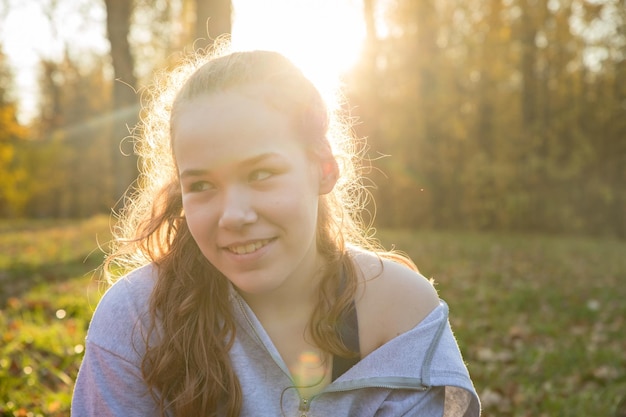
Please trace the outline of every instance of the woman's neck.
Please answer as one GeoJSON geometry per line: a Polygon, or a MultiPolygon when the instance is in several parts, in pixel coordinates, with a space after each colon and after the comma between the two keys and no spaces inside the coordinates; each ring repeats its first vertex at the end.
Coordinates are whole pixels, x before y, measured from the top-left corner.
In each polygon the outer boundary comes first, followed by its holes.
{"type": "Polygon", "coordinates": [[[271,320],[291,315],[301,316],[305,313],[309,318],[317,302],[319,286],[325,273],[327,273],[325,266],[327,263],[320,254],[316,254],[305,264],[291,274],[281,285],[271,291],[255,294],[240,292],[242,297],[262,322],[263,318],[271,320]]]}
{"type": "Polygon", "coordinates": [[[304,282],[289,282],[270,292],[259,294],[239,293],[262,323],[269,321],[281,321],[286,317],[306,317],[308,321],[317,302],[317,295],[321,274],[315,274],[312,279],[302,280],[304,282]]]}

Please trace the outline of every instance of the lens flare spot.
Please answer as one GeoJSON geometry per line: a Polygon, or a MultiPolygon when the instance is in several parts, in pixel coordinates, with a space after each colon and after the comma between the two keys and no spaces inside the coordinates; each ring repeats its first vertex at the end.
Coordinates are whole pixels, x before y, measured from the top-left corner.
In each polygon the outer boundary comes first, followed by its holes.
{"type": "Polygon", "coordinates": [[[312,387],[319,384],[323,381],[327,371],[326,364],[322,359],[318,353],[311,351],[304,351],[299,356],[297,363],[291,367],[292,376],[297,387],[312,387]]]}

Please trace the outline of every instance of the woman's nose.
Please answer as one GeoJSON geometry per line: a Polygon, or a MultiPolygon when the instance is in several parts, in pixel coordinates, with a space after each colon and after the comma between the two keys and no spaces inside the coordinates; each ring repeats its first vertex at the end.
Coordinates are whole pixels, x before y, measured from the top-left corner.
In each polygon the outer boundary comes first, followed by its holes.
{"type": "Polygon", "coordinates": [[[246,225],[253,223],[258,219],[255,211],[252,206],[252,202],[250,192],[242,187],[232,187],[224,191],[222,212],[219,221],[219,226],[223,228],[232,229],[239,229],[246,225]]]}

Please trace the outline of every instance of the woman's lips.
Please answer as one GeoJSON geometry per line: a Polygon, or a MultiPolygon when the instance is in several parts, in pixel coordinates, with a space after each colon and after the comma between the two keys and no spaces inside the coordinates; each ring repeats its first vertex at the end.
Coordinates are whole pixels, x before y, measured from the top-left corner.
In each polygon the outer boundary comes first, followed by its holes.
{"type": "Polygon", "coordinates": [[[238,255],[243,255],[252,253],[260,249],[270,243],[274,239],[262,239],[264,240],[259,240],[242,244],[234,244],[226,247],[227,250],[238,255]]]}

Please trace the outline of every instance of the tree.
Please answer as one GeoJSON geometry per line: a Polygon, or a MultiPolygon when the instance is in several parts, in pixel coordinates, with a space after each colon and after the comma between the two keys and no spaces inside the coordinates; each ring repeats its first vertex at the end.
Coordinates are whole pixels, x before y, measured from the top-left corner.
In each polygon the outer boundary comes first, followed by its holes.
{"type": "MultiPolygon", "coordinates": [[[[113,86],[113,113],[115,117],[115,127],[113,131],[110,149],[112,160],[112,171],[114,175],[114,198],[118,199],[123,196],[129,186],[137,175],[137,161],[133,154],[131,141],[125,141],[138,120],[139,106],[139,98],[135,91],[139,88],[135,62],[130,37],[133,15],[137,6],[136,1],[126,0],[105,0],[107,15],[107,32],[111,47],[111,60],[114,71],[115,82],[113,86]]],[[[231,12],[232,4],[230,0],[197,0],[193,1],[195,20],[193,34],[193,38],[205,38],[197,41],[195,47],[207,47],[211,41],[207,36],[217,36],[231,31],[231,12]],[[207,35],[207,21],[210,31],[207,35]]],[[[166,21],[173,11],[168,3],[160,17],[166,21]]],[[[157,10],[160,4],[157,0],[145,1],[142,6],[152,6],[157,10]]],[[[164,64],[153,62],[152,69],[164,64]]],[[[190,0],[183,0],[183,11],[190,0]]]]}
{"type": "Polygon", "coordinates": [[[82,54],[79,59],[72,58],[67,49],[64,58],[58,61],[48,59],[41,61],[40,90],[40,118],[33,123],[31,139],[24,144],[22,164],[29,173],[30,185],[28,189],[29,204],[25,214],[38,217],[84,217],[110,209],[111,201],[107,191],[111,189],[110,178],[110,157],[106,151],[110,138],[109,124],[106,115],[110,106],[110,81],[105,74],[103,62],[94,57],[92,65],[85,65],[82,54]],[[93,91],[104,92],[98,95],[93,91]]]}
{"type": "Polygon", "coordinates": [[[381,177],[383,186],[375,191],[378,201],[394,201],[378,208],[379,225],[410,227],[424,226],[626,235],[625,189],[626,173],[626,114],[624,109],[626,77],[626,8],[623,0],[586,1],[582,0],[452,0],[445,2],[398,0],[382,2],[364,0],[368,27],[372,26],[374,7],[384,5],[387,9],[389,35],[378,40],[375,58],[371,54],[354,78],[358,84],[351,86],[352,103],[365,120],[357,131],[368,136],[373,152],[392,156],[375,162],[389,178],[381,177]]]}
{"type": "Polygon", "coordinates": [[[24,186],[28,178],[28,173],[20,163],[20,145],[25,139],[27,135],[27,130],[17,122],[17,103],[11,98],[6,86],[12,85],[12,75],[9,70],[5,56],[0,45],[0,217],[16,217],[21,215],[27,202],[27,197],[24,191],[24,186]]]}
{"type": "Polygon", "coordinates": [[[127,189],[136,177],[137,173],[137,162],[134,156],[132,146],[124,140],[129,136],[129,129],[136,125],[138,120],[139,104],[139,99],[136,93],[137,83],[134,60],[131,51],[129,40],[130,27],[134,1],[128,0],[105,0],[107,15],[107,33],[111,47],[111,60],[114,72],[113,97],[112,103],[113,107],[114,123],[109,151],[111,155],[113,182],[113,191],[112,200],[115,201],[123,197],[127,189]]]}

